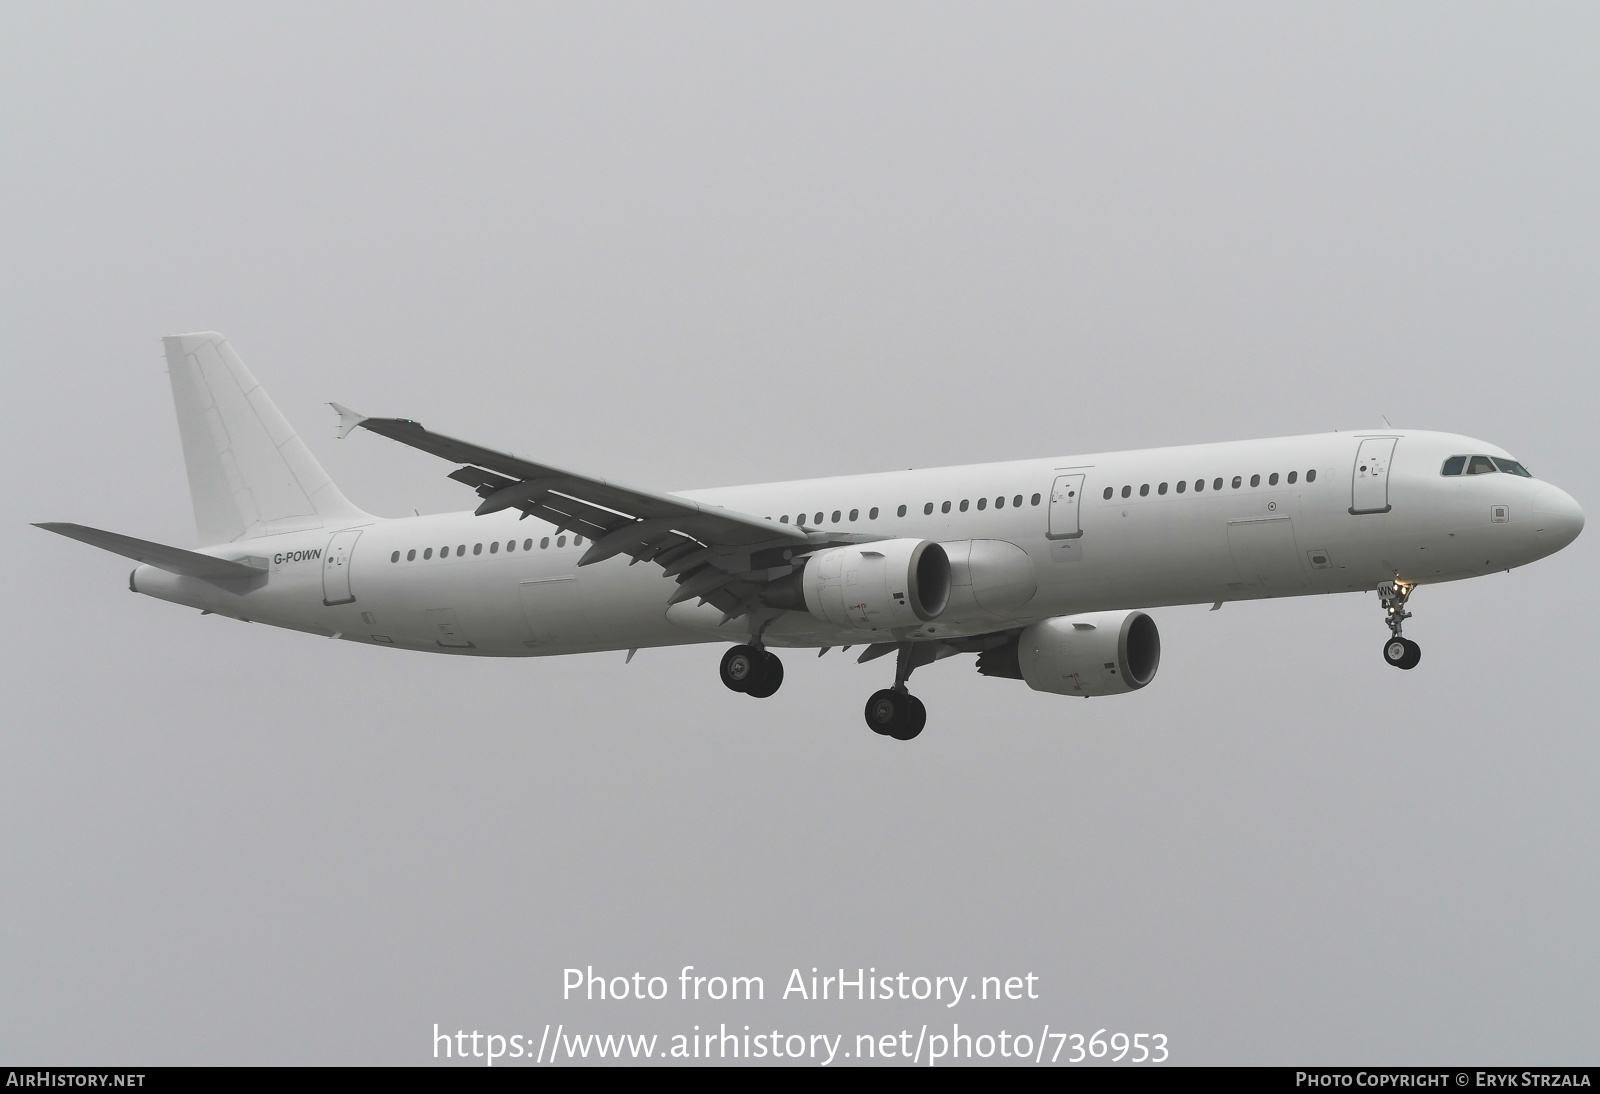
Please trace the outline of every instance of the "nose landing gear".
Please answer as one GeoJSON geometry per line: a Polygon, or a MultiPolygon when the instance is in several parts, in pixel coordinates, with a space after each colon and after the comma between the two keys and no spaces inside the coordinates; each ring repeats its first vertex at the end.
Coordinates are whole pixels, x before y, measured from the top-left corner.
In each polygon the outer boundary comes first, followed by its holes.
{"type": "Polygon", "coordinates": [[[766,698],[775,693],[782,684],[784,674],[782,663],[776,655],[751,645],[735,645],[723,655],[719,670],[722,681],[730,690],[743,693],[755,698],[766,698]]]}
{"type": "Polygon", "coordinates": [[[1377,589],[1381,605],[1386,612],[1386,624],[1391,631],[1392,637],[1384,643],[1383,655],[1386,662],[1395,667],[1407,670],[1414,668],[1421,660],[1420,645],[1402,636],[1403,621],[1412,617],[1412,613],[1405,610],[1405,605],[1416,585],[1397,580],[1382,582],[1377,589]]]}

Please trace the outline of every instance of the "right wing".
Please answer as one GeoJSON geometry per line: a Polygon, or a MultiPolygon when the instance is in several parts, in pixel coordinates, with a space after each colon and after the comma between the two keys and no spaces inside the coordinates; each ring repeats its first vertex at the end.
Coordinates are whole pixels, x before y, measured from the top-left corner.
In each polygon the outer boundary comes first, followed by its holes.
{"type": "Polygon", "coordinates": [[[583,567],[620,555],[660,565],[680,583],[668,603],[698,598],[720,607],[728,618],[762,610],[755,595],[761,585],[792,572],[792,562],[804,554],[830,546],[886,538],[874,535],[817,532],[668,494],[644,490],[537,462],[429,431],[413,420],[368,418],[331,403],[340,416],[342,436],[359,427],[462,465],[448,476],[473,488],[482,500],[477,515],[513,508],[593,541],[578,564],[583,567]]]}

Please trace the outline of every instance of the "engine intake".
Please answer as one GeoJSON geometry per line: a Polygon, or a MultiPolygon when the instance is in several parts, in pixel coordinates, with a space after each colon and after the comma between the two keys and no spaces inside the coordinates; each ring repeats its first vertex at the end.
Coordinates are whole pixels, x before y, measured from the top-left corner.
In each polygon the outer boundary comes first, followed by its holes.
{"type": "Polygon", "coordinates": [[[1140,689],[1153,681],[1160,661],[1160,638],[1154,619],[1141,611],[1133,611],[1053,618],[1033,624],[1023,630],[1015,642],[980,655],[979,671],[986,675],[1023,679],[1033,690],[1058,694],[1088,696],[1118,694],[1140,689]]]}
{"type": "Polygon", "coordinates": [[[915,626],[938,618],[950,600],[951,566],[944,549],[937,542],[897,539],[827,549],[808,556],[794,574],[768,584],[759,594],[762,602],[773,607],[807,612],[814,617],[836,625],[866,631],[915,626]]]}

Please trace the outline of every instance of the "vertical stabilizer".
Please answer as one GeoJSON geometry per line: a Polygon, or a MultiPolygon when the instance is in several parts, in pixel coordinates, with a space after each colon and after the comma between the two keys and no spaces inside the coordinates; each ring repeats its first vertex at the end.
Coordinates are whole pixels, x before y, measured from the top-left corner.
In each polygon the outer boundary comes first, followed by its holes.
{"type": "Polygon", "coordinates": [[[164,343],[200,543],[210,545],[285,532],[332,526],[370,519],[343,496],[222,335],[208,332],[165,337],[164,343]]]}

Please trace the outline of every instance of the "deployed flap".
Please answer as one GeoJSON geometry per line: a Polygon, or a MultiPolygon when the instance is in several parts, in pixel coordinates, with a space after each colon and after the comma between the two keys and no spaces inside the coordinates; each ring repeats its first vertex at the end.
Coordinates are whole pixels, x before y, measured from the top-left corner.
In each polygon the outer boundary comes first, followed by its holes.
{"type": "Polygon", "coordinates": [[[370,519],[344,497],[229,344],[219,333],[205,332],[163,338],[200,542],[209,544],[370,519]]]}
{"type": "Polygon", "coordinates": [[[37,523],[36,526],[175,574],[205,579],[244,579],[258,577],[268,573],[265,569],[77,524],[76,523],[37,523]]]}
{"type": "Polygon", "coordinates": [[[532,461],[431,432],[413,420],[364,418],[340,407],[341,426],[356,419],[359,426],[399,442],[455,462],[483,468],[506,478],[478,475],[473,477],[486,501],[479,513],[514,507],[597,539],[631,521],[653,521],[650,530],[640,529],[641,536],[671,528],[708,545],[744,547],[788,541],[804,545],[810,538],[798,528],[678,497],[630,487],[532,461]],[[497,495],[505,499],[505,504],[491,506],[497,495]]]}

